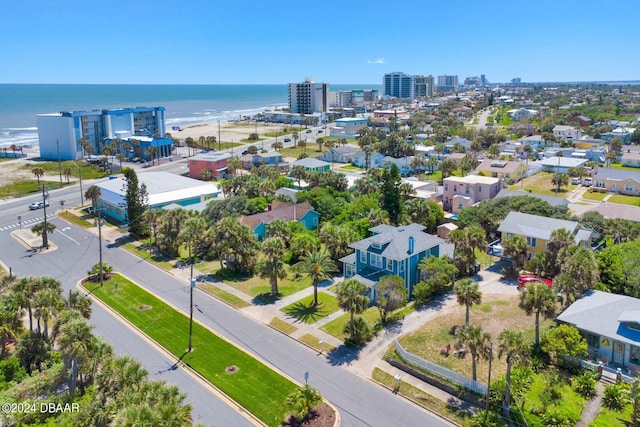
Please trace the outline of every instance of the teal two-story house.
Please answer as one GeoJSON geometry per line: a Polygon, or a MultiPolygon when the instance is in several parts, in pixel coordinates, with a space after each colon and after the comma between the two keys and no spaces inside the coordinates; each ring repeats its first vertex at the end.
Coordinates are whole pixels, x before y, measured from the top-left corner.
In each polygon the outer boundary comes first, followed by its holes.
{"type": "Polygon", "coordinates": [[[266,239],[268,225],[273,221],[277,219],[285,221],[298,221],[308,230],[316,229],[319,223],[319,215],[308,202],[296,204],[291,204],[277,200],[273,200],[269,210],[265,212],[258,213],[253,215],[243,215],[238,218],[238,222],[242,225],[249,227],[259,241],[266,239]]]}
{"type": "Polygon", "coordinates": [[[371,228],[372,236],[348,245],[356,251],[340,259],[343,264],[344,278],[354,278],[368,286],[370,290],[369,297],[373,302],[376,298],[376,285],[380,277],[387,275],[397,275],[402,277],[407,287],[407,294],[411,297],[413,289],[420,280],[420,272],[417,267],[421,259],[431,256],[440,257],[446,243],[444,239],[424,232],[425,227],[419,224],[413,223],[408,225],[395,227],[384,224],[371,228]]]}

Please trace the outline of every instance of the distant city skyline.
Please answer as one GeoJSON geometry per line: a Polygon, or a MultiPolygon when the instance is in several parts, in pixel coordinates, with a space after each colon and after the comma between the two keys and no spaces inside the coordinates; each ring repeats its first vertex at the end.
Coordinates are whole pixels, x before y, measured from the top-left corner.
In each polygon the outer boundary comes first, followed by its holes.
{"type": "Polygon", "coordinates": [[[37,0],[30,2],[11,2],[5,5],[2,18],[4,67],[0,74],[0,83],[191,84],[284,84],[301,81],[310,76],[317,82],[333,84],[382,84],[384,74],[395,72],[417,75],[457,75],[461,83],[468,77],[484,75],[491,82],[510,82],[514,77],[526,82],[640,81],[639,9],[635,0],[621,0],[607,6],[596,0],[538,1],[525,8],[519,3],[460,0],[445,4],[408,0],[396,9],[379,0],[346,2],[331,0],[312,4],[290,1],[271,3],[214,2],[203,0],[145,2],[133,0],[94,3],[77,0],[48,1],[37,0]]]}

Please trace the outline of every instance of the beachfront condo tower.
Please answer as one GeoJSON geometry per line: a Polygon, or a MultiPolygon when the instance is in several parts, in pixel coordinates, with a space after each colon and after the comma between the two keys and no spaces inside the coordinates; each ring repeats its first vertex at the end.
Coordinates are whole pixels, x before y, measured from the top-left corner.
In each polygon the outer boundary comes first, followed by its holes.
{"type": "Polygon", "coordinates": [[[41,157],[47,159],[73,160],[94,155],[103,155],[114,156],[121,151],[127,158],[153,159],[171,156],[173,149],[173,140],[166,137],[165,126],[165,107],[136,107],[130,108],[64,112],[37,115],[37,122],[41,157]]]}
{"type": "Polygon", "coordinates": [[[397,98],[406,99],[415,99],[415,76],[405,74],[402,72],[392,72],[384,75],[383,83],[384,95],[397,98]]]}
{"type": "Polygon", "coordinates": [[[306,78],[304,82],[300,83],[289,83],[289,105],[291,113],[300,114],[307,114],[327,112],[329,107],[329,85],[326,83],[316,83],[310,78],[306,78]]]}

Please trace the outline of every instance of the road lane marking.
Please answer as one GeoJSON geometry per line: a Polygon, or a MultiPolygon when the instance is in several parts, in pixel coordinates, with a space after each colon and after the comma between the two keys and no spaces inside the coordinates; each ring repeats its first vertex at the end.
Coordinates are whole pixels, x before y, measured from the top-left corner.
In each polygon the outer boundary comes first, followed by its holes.
{"type": "Polygon", "coordinates": [[[65,233],[57,229],[56,228],[55,232],[59,233],[66,237],[77,244],[78,245],[80,245],[80,243],[65,233]]]}

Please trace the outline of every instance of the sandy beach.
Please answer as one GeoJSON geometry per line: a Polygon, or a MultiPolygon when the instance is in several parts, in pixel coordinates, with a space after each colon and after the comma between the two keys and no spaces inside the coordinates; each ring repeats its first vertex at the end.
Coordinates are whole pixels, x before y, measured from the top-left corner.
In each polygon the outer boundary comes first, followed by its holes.
{"type": "Polygon", "coordinates": [[[258,123],[256,128],[256,122],[220,122],[220,131],[217,124],[202,124],[189,126],[179,131],[168,129],[167,132],[171,134],[173,138],[176,138],[182,141],[189,137],[197,141],[201,137],[214,136],[217,140],[219,134],[221,142],[239,142],[244,139],[247,139],[251,133],[257,132],[261,138],[265,138],[265,133],[269,132],[282,131],[285,125],[276,124],[272,123],[268,124],[264,123],[258,123]]]}

